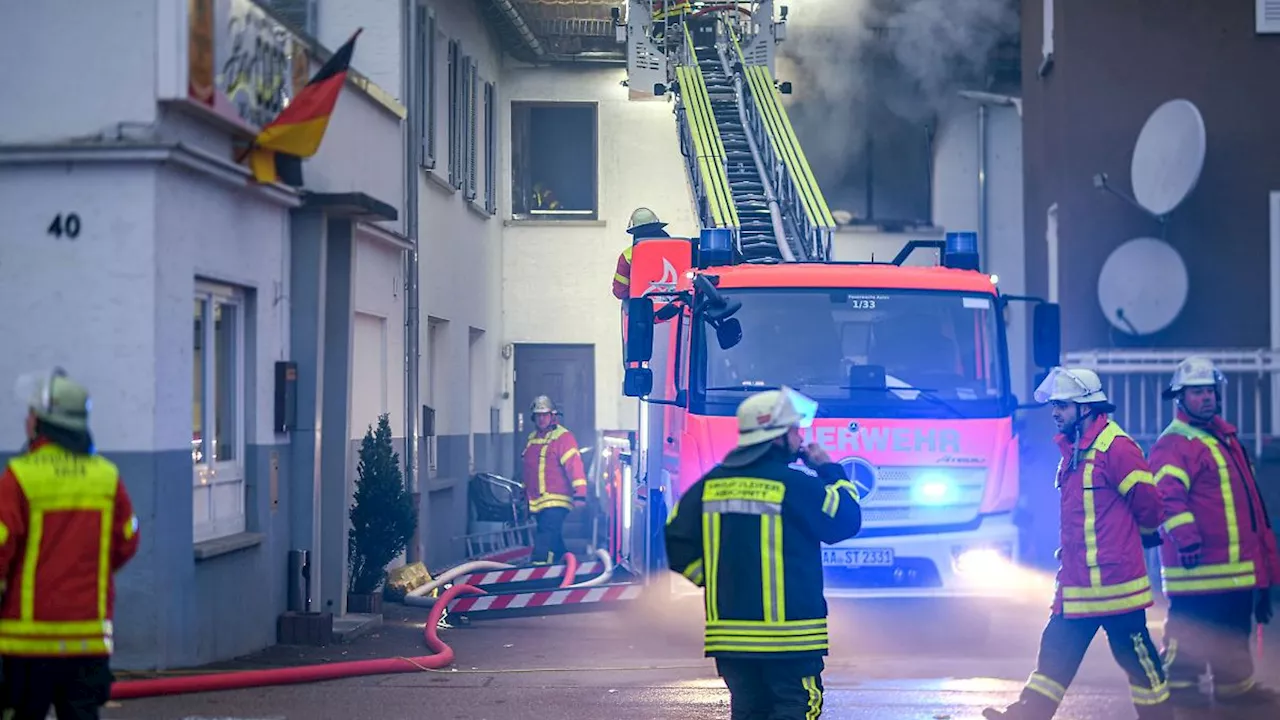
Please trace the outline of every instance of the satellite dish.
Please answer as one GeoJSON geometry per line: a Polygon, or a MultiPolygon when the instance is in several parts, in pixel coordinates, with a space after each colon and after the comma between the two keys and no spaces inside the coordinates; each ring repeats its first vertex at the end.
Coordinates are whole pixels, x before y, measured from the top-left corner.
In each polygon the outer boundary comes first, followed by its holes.
{"type": "Polygon", "coordinates": [[[1195,187],[1202,170],[1206,153],[1206,128],[1202,117],[1195,104],[1183,98],[1166,102],[1152,113],[1140,133],[1134,149],[1131,170],[1131,179],[1136,200],[1146,209],[1157,216],[1166,215],[1179,205],[1195,187]]]}
{"type": "Polygon", "coordinates": [[[1166,242],[1155,238],[1139,237],[1125,242],[1113,251],[1104,264],[1098,280],[1098,299],[1105,316],[1114,327],[1132,335],[1149,335],[1168,327],[1182,311],[1187,299],[1189,284],[1187,269],[1178,252],[1166,242]]]}

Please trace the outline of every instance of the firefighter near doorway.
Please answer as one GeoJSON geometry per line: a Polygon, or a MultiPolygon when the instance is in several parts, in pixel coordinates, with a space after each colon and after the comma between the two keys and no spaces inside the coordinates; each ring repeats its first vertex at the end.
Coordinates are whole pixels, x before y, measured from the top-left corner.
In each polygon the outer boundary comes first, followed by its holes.
{"type": "Polygon", "coordinates": [[[569,430],[560,424],[561,414],[551,399],[545,395],[535,398],[529,410],[535,429],[529,434],[522,456],[523,481],[530,511],[536,522],[534,544],[531,554],[532,564],[550,564],[567,553],[563,532],[565,521],[575,506],[585,506],[587,484],[585,471],[577,441],[569,430]]]}

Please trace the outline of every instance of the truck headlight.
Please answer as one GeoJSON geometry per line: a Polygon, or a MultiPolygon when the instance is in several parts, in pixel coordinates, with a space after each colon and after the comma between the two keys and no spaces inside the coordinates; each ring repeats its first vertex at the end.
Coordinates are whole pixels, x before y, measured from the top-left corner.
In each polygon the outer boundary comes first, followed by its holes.
{"type": "Polygon", "coordinates": [[[1006,546],[979,546],[977,547],[958,547],[953,549],[955,571],[959,574],[977,578],[990,579],[994,580],[1007,575],[1015,569],[1011,555],[1011,549],[1006,546]]]}

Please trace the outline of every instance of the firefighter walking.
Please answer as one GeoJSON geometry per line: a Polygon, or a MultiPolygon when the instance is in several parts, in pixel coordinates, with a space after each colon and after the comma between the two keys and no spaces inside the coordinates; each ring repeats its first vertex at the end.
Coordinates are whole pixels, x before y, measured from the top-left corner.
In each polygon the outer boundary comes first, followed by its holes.
{"type": "Polygon", "coordinates": [[[536,564],[552,563],[567,552],[563,536],[563,526],[575,504],[585,504],[587,483],[578,444],[572,433],[558,422],[559,412],[549,397],[540,395],[533,401],[530,410],[535,429],[529,435],[522,457],[523,480],[530,511],[536,522],[532,561],[536,564]]]}
{"type": "Polygon", "coordinates": [[[1181,706],[1205,705],[1208,699],[1199,692],[1199,676],[1206,666],[1212,669],[1215,702],[1231,707],[1267,706],[1280,710],[1279,696],[1255,683],[1249,640],[1254,620],[1266,624],[1272,617],[1271,588],[1280,577],[1280,561],[1274,533],[1248,455],[1238,440],[1236,429],[1219,415],[1225,378],[1208,358],[1192,356],[1179,363],[1163,396],[1176,401],[1176,416],[1153,446],[1150,463],[1165,498],[1167,519],[1164,526],[1168,539],[1161,552],[1165,591],[1171,603],[1165,636],[1165,657],[1173,702],[1181,706]]]}
{"type": "Polygon", "coordinates": [[[786,387],[749,396],[737,409],[739,441],[723,462],[690,488],[675,507],[664,530],[670,568],[705,589],[705,655],[712,658],[731,695],[731,717],[735,720],[812,720],[822,714],[824,657],[828,652],[827,608],[824,596],[821,543],[835,543],[857,535],[862,523],[856,487],[818,445],[802,446],[800,428],[810,425],[817,407],[814,402],[786,387]],[[801,458],[817,477],[788,466],[801,458]]]}
{"type": "Polygon", "coordinates": [[[1132,699],[1140,720],[1173,718],[1162,662],[1148,632],[1145,609],[1153,605],[1153,593],[1144,557],[1144,547],[1158,543],[1156,532],[1164,516],[1159,490],[1138,445],[1108,415],[1114,411],[1095,372],[1085,368],[1054,368],[1035,392],[1036,401],[1052,403],[1052,414],[1059,431],[1056,439],[1062,454],[1056,477],[1061,499],[1061,529],[1060,564],[1052,613],[1042,636],[1037,666],[1015,704],[1002,711],[989,708],[983,712],[986,719],[1047,720],[1053,717],[1099,628],[1105,630],[1113,656],[1128,675],[1132,699]]]}
{"type": "Polygon", "coordinates": [[[52,705],[59,720],[99,718],[99,709],[109,698],[113,677],[108,663],[113,649],[114,574],[132,558],[138,547],[138,522],[116,466],[94,452],[88,421],[90,401],[86,389],[58,369],[49,375],[29,376],[19,382],[19,391],[30,407],[26,420],[27,447],[0,476],[0,573],[5,589],[0,606],[0,652],[9,706],[16,720],[43,720],[52,705]]]}

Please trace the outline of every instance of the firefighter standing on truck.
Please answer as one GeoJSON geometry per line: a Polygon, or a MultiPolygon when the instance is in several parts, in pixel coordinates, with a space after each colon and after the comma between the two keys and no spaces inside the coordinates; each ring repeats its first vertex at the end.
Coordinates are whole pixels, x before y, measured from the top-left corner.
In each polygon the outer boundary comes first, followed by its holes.
{"type": "Polygon", "coordinates": [[[665,231],[666,223],[661,222],[656,214],[648,208],[640,207],[633,211],[626,232],[632,236],[632,242],[619,255],[616,266],[612,289],[616,298],[625,302],[630,296],[630,283],[631,261],[634,244],[644,239],[659,238],[670,238],[669,234],[665,231]]]}
{"type": "Polygon", "coordinates": [[[1179,363],[1163,396],[1177,401],[1176,416],[1151,449],[1151,466],[1166,500],[1165,531],[1169,540],[1162,549],[1164,587],[1171,600],[1165,640],[1165,658],[1174,704],[1192,706],[1208,704],[1197,685],[1206,664],[1212,668],[1215,701],[1230,706],[1280,706],[1276,693],[1255,684],[1249,639],[1254,620],[1267,624],[1272,616],[1271,588],[1280,577],[1280,561],[1275,536],[1248,455],[1238,440],[1236,429],[1219,415],[1225,378],[1208,358],[1192,356],[1179,363]]]}
{"type": "Polygon", "coordinates": [[[786,387],[749,396],[738,408],[739,443],[720,464],[686,491],[667,521],[665,536],[669,567],[705,589],[706,606],[705,655],[713,658],[730,692],[732,719],[808,720],[822,713],[824,656],[828,653],[827,608],[824,596],[821,543],[834,543],[856,536],[862,524],[857,490],[840,467],[816,443],[803,448],[800,429],[811,425],[817,404],[786,387]],[[816,477],[789,466],[799,458],[816,473],[816,477]]]}
{"type": "Polygon", "coordinates": [[[1099,628],[1105,631],[1113,656],[1129,677],[1131,696],[1140,720],[1172,720],[1173,710],[1161,661],[1147,628],[1146,609],[1154,604],[1143,548],[1159,544],[1157,530],[1164,517],[1160,493],[1139,447],[1108,415],[1113,411],[1096,372],[1087,369],[1055,367],[1035,391],[1036,401],[1051,403],[1053,418],[1060,432],[1056,438],[1062,454],[1056,475],[1061,498],[1061,527],[1060,566],[1052,613],[1042,636],[1037,667],[1028,680],[1017,702],[1005,710],[985,709],[984,716],[989,719],[1048,720],[1053,717],[1099,628]]]}
{"type": "Polygon", "coordinates": [[[110,696],[114,576],[134,555],[138,546],[138,522],[116,466],[94,452],[88,421],[90,403],[87,391],[59,369],[47,374],[27,376],[18,382],[19,395],[28,403],[26,451],[11,460],[0,478],[0,576],[5,589],[0,606],[0,646],[8,704],[16,720],[43,720],[52,705],[59,720],[95,719],[110,696]]]}
{"type": "Polygon", "coordinates": [[[535,516],[536,526],[532,560],[536,564],[552,563],[567,552],[563,537],[563,525],[575,504],[585,504],[587,481],[577,441],[569,430],[558,424],[559,412],[548,396],[538,396],[533,402],[530,411],[536,429],[529,435],[522,459],[523,480],[530,511],[535,516]]]}

